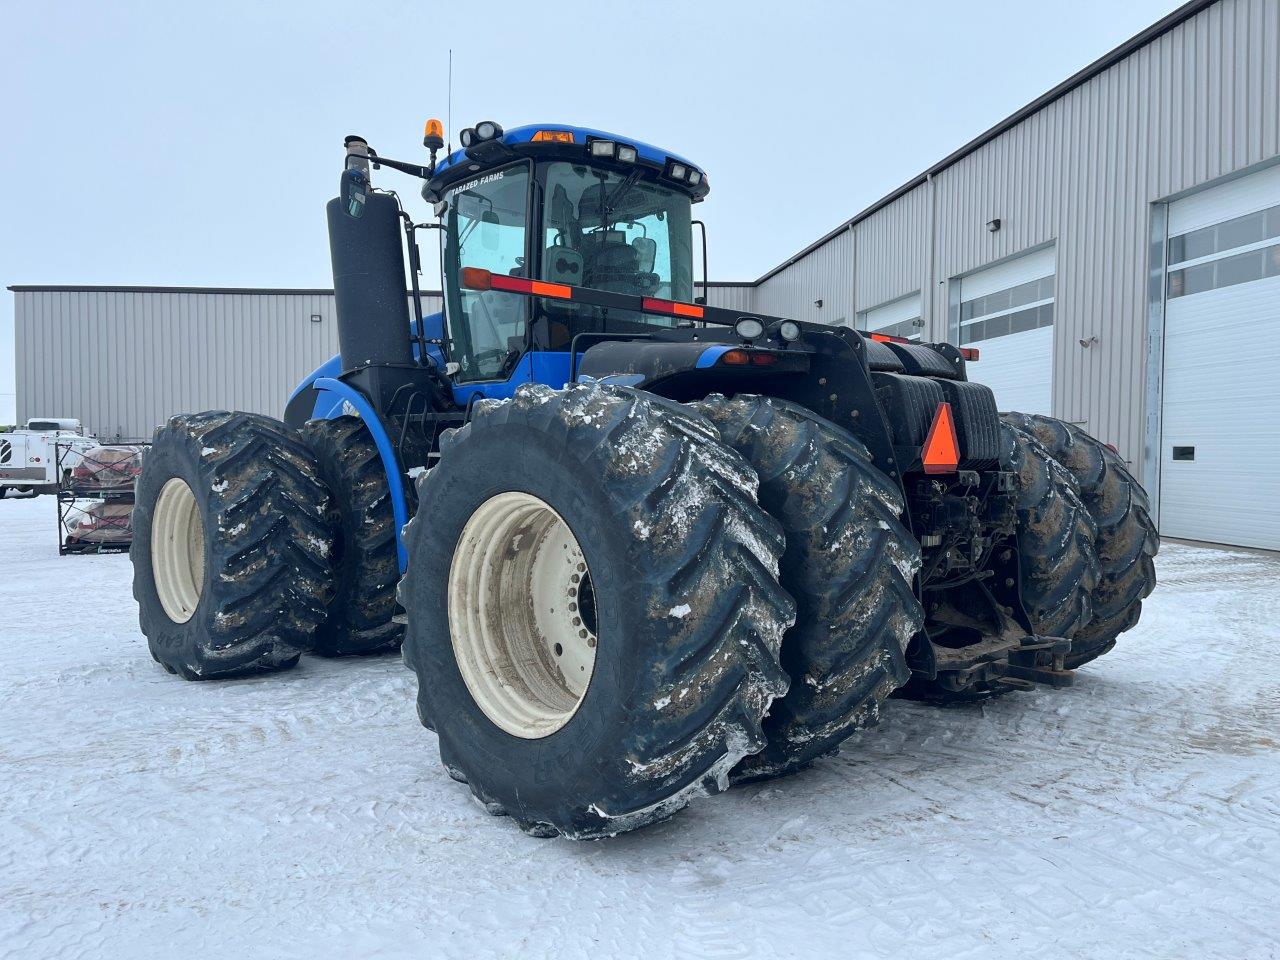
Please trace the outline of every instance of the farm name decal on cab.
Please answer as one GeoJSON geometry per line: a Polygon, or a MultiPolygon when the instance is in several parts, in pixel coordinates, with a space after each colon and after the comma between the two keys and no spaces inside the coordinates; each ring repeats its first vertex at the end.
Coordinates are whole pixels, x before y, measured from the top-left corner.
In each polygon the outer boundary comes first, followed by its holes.
{"type": "Polygon", "coordinates": [[[446,198],[451,199],[460,192],[464,192],[483,185],[503,179],[505,175],[505,171],[499,171],[484,176],[447,191],[446,198]]]}

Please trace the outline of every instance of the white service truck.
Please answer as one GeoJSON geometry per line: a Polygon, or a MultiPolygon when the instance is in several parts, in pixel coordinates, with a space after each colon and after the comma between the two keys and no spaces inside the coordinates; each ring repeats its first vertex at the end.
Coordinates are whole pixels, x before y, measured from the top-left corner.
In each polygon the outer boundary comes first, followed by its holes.
{"type": "Polygon", "coordinates": [[[96,438],[84,434],[80,420],[67,418],[32,418],[23,427],[0,435],[0,499],[11,492],[27,496],[56,492],[58,485],[58,469],[68,472],[81,460],[84,452],[98,445],[96,438]]]}

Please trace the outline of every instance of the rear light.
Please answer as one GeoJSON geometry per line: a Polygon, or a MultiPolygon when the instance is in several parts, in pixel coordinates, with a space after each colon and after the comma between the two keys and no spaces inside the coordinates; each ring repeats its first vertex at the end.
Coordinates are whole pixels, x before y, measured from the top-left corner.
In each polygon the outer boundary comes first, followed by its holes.
{"type": "Polygon", "coordinates": [[[959,352],[966,361],[975,362],[979,360],[980,352],[978,348],[966,347],[960,347],[959,352]]]}
{"type": "Polygon", "coordinates": [[[743,366],[747,365],[768,366],[776,364],[779,359],[778,354],[760,351],[751,351],[740,349],[731,349],[720,356],[719,363],[727,365],[743,366]]]}

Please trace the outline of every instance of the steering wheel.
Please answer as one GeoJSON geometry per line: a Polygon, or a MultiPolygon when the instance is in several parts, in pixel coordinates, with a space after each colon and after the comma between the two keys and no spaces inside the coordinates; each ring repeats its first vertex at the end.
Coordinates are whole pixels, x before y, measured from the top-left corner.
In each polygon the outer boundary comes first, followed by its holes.
{"type": "Polygon", "coordinates": [[[501,348],[482,351],[472,356],[473,363],[476,368],[482,368],[488,360],[501,358],[503,362],[498,372],[501,372],[506,363],[507,359],[510,355],[511,351],[501,348]]]}

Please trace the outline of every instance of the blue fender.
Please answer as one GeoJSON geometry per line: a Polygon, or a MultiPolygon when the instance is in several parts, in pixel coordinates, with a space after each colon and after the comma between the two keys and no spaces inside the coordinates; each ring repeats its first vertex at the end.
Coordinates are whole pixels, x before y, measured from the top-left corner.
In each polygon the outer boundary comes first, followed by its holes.
{"type": "Polygon", "coordinates": [[[361,416],[374,441],[386,473],[393,512],[398,565],[400,575],[404,574],[407,568],[407,554],[402,539],[402,531],[408,520],[406,496],[399,463],[393,446],[383,424],[364,394],[342,381],[332,377],[321,377],[311,384],[318,390],[331,393],[339,398],[340,402],[349,402],[361,416]]]}

